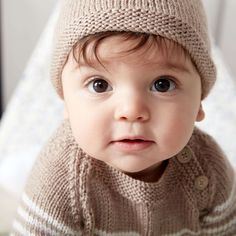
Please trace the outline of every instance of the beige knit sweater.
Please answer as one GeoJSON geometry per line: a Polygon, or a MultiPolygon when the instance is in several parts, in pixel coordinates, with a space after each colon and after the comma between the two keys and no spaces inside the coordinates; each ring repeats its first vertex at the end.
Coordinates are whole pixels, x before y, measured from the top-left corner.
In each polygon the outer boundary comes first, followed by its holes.
{"type": "Polygon", "coordinates": [[[32,235],[63,236],[83,235],[88,236],[101,235],[108,236],[159,236],[204,235],[225,236],[236,235],[236,196],[234,171],[220,149],[210,136],[197,129],[196,128],[187,146],[176,156],[170,159],[164,172],[158,182],[152,183],[144,182],[133,178],[95,159],[90,158],[79,149],[72,135],[69,123],[66,119],[58,129],[44,149],[35,164],[22,197],[22,201],[17,213],[12,235],[34,236],[32,235]]]}

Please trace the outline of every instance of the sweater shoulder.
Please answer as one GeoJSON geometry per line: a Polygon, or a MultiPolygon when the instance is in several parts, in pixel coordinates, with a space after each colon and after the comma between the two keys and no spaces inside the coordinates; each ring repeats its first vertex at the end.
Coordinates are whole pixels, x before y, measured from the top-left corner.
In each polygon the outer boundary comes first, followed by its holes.
{"type": "Polygon", "coordinates": [[[54,133],[43,148],[38,157],[33,167],[25,188],[22,199],[24,203],[21,205],[28,208],[24,209],[37,218],[40,212],[44,212],[44,214],[47,218],[41,220],[53,220],[61,222],[62,225],[68,225],[67,229],[76,230],[80,224],[80,211],[78,207],[78,202],[76,189],[77,183],[77,173],[76,164],[78,160],[77,158],[79,150],[71,134],[70,126],[68,121],[64,121],[54,133]]]}
{"type": "Polygon", "coordinates": [[[233,169],[228,159],[223,150],[213,137],[207,133],[203,131],[198,128],[195,128],[192,137],[189,142],[189,144],[191,147],[199,163],[207,173],[209,171],[216,176],[218,175],[221,176],[222,174],[225,175],[229,174],[233,172],[233,169]]]}
{"type": "Polygon", "coordinates": [[[203,131],[198,128],[195,128],[191,139],[189,143],[191,147],[198,162],[209,181],[208,191],[210,196],[209,201],[209,207],[213,207],[221,204],[227,201],[230,197],[234,188],[235,184],[235,172],[230,163],[223,150],[212,136],[203,131]]]}
{"type": "Polygon", "coordinates": [[[47,177],[54,176],[62,175],[62,172],[64,177],[69,174],[68,170],[73,162],[73,159],[76,158],[73,154],[76,150],[76,145],[73,139],[68,121],[64,121],[56,130],[43,147],[39,154],[39,155],[34,164],[31,173],[31,180],[35,176],[38,180],[42,180],[43,183],[47,177]]]}

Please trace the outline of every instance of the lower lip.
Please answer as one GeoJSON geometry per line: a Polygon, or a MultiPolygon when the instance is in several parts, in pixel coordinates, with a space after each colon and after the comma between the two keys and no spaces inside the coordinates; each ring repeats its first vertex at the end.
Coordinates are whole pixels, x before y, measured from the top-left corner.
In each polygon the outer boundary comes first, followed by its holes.
{"type": "Polygon", "coordinates": [[[136,141],[138,142],[134,141],[133,142],[129,141],[131,142],[125,141],[114,141],[116,142],[112,142],[112,143],[114,146],[122,151],[140,151],[145,149],[151,146],[154,143],[151,141],[136,141]]]}

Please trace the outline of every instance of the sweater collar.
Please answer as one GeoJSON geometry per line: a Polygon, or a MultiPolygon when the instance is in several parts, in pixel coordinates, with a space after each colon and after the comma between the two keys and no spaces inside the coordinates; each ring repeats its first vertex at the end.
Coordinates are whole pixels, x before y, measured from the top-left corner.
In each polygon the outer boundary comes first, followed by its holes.
{"type": "Polygon", "coordinates": [[[91,173],[96,178],[90,178],[96,181],[101,181],[101,183],[107,186],[112,192],[117,192],[126,198],[137,203],[153,204],[162,199],[166,199],[166,193],[171,193],[176,185],[176,171],[174,171],[175,167],[174,163],[172,158],[168,160],[168,162],[164,172],[160,178],[157,182],[147,182],[141,181],[130,176],[112,167],[101,161],[91,158],[90,160],[92,165],[92,169],[91,173]]]}

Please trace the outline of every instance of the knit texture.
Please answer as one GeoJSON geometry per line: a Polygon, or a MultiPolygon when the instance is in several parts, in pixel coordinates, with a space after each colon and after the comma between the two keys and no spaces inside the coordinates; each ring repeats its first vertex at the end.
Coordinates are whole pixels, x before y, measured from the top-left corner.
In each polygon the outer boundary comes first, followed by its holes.
{"type": "Polygon", "coordinates": [[[12,235],[23,236],[27,235],[48,236],[76,235],[93,236],[97,235],[106,236],[169,236],[194,235],[231,236],[236,235],[236,195],[234,171],[218,146],[211,137],[196,128],[187,146],[177,155],[169,160],[164,173],[158,181],[153,183],[144,182],[133,178],[113,168],[102,162],[88,156],[78,147],[72,135],[69,122],[65,121],[59,128],[41,153],[32,171],[23,195],[21,204],[19,208],[12,235]]]}
{"type": "Polygon", "coordinates": [[[63,66],[72,47],[78,40],[88,35],[108,31],[125,31],[138,32],[150,34],[159,35],[174,41],[181,45],[190,55],[197,68],[202,80],[202,87],[203,99],[207,96],[216,79],[216,72],[214,64],[211,57],[211,52],[208,34],[207,21],[201,0],[95,0],[64,0],[61,8],[61,12],[55,34],[54,48],[51,66],[51,78],[58,94],[63,97],[61,77],[63,66]]]}

